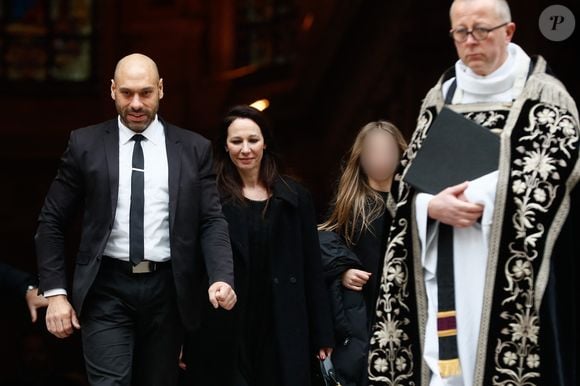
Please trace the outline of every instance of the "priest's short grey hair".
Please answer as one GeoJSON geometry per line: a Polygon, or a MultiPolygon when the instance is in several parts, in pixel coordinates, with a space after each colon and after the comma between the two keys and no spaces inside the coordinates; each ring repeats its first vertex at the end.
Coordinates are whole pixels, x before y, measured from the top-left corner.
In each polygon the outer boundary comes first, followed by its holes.
{"type": "MultiPolygon", "coordinates": [[[[500,19],[504,22],[512,22],[510,8],[507,0],[492,0],[495,5],[497,14],[500,19]]],[[[450,17],[451,15],[451,11],[455,3],[464,2],[471,2],[482,1],[480,0],[454,0],[450,8],[450,17]]]]}

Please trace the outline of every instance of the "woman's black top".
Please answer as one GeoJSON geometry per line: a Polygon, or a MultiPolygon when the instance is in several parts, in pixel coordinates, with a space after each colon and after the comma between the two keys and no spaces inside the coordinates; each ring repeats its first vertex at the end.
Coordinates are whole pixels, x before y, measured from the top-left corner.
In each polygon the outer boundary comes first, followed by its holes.
{"type": "Polygon", "coordinates": [[[247,217],[249,250],[248,284],[247,305],[242,318],[242,333],[239,354],[239,374],[248,385],[272,385],[277,383],[279,367],[276,346],[276,336],[274,327],[272,291],[270,277],[270,263],[271,255],[267,201],[255,201],[247,199],[244,211],[247,217]]]}

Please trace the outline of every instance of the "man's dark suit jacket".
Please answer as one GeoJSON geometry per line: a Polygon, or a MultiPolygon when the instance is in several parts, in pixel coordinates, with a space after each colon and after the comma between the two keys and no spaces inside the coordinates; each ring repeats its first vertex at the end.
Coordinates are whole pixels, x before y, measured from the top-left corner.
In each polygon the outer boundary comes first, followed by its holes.
{"type": "MultiPolygon", "coordinates": [[[[72,304],[78,314],[82,313],[83,303],[99,270],[102,256],[113,225],[117,205],[119,168],[119,135],[118,120],[114,119],[100,124],[73,131],[56,176],[48,192],[39,217],[39,224],[35,238],[39,269],[39,291],[68,287],[65,272],[65,229],[79,208],[83,208],[83,215],[80,245],[76,257],[72,290],[72,304]]],[[[169,219],[171,259],[179,309],[185,328],[194,329],[199,321],[200,302],[204,301],[201,289],[203,273],[207,270],[210,282],[223,281],[233,286],[233,264],[227,223],[222,213],[213,170],[211,145],[208,140],[197,134],[161,121],[164,127],[169,171],[169,219]]]]}

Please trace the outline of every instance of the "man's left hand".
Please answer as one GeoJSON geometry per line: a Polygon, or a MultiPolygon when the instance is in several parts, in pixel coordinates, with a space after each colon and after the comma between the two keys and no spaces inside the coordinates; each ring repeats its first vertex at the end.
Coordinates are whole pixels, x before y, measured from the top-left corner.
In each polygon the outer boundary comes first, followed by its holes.
{"type": "Polygon", "coordinates": [[[209,295],[209,300],[214,308],[222,307],[226,310],[231,310],[237,302],[237,297],[235,292],[230,285],[224,282],[215,282],[210,286],[208,291],[209,295]]]}

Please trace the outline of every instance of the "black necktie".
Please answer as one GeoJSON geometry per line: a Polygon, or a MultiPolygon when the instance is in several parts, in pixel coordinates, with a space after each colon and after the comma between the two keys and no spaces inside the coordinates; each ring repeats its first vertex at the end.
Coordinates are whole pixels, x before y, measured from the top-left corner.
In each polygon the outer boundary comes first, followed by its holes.
{"type": "Polygon", "coordinates": [[[144,157],[141,142],[145,137],[140,134],[135,134],[132,138],[135,142],[133,150],[132,161],[131,193],[130,216],[129,240],[130,242],[129,256],[133,266],[144,260],[144,170],[144,157]]]}

